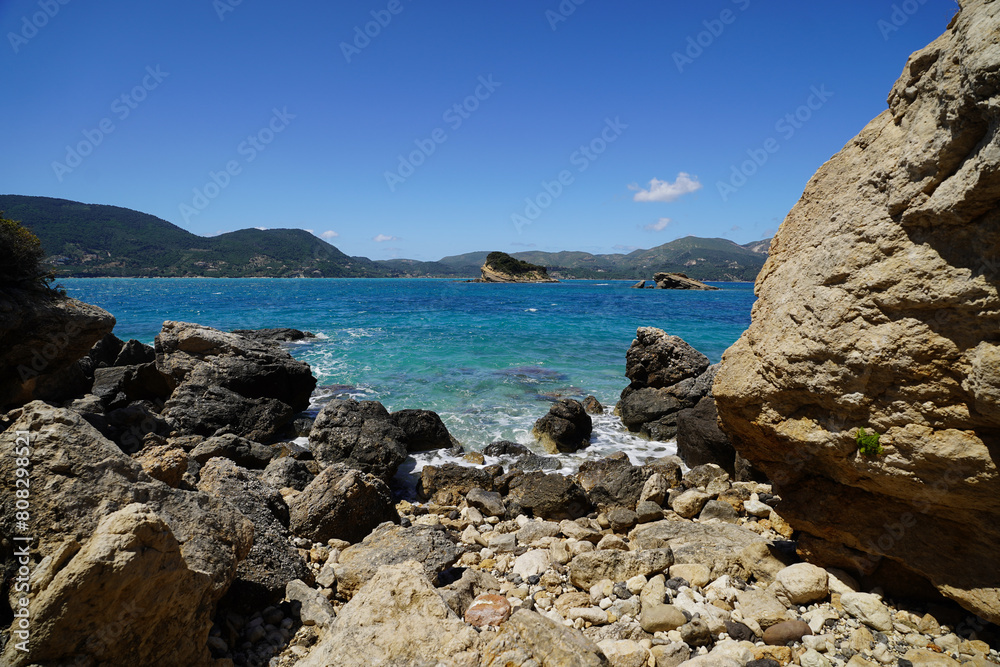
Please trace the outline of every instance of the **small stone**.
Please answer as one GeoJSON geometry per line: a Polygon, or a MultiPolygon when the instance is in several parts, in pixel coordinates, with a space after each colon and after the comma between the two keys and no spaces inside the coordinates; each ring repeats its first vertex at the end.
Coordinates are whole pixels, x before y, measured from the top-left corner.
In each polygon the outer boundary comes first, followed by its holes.
{"type": "Polygon", "coordinates": [[[892,617],[886,605],[874,594],[853,592],[841,595],[841,603],[847,613],[876,630],[887,632],[893,629],[892,617]]]}
{"type": "Polygon", "coordinates": [[[607,515],[610,526],[615,532],[620,533],[626,532],[636,525],[638,521],[638,515],[634,511],[624,508],[614,508],[607,515]]]}
{"type": "Polygon", "coordinates": [[[614,584],[612,591],[612,594],[619,599],[623,600],[631,598],[634,594],[632,592],[624,582],[619,582],[614,584]]]}
{"type": "Polygon", "coordinates": [[[468,452],[462,457],[464,461],[477,465],[482,465],[486,462],[483,454],[479,452],[468,452]]]}
{"type": "Polygon", "coordinates": [[[548,521],[536,520],[534,521],[528,521],[518,530],[516,534],[518,542],[522,544],[530,545],[545,538],[555,537],[559,534],[560,530],[559,524],[548,521]]]}
{"type": "Polygon", "coordinates": [[[758,638],[756,634],[745,624],[737,621],[727,620],[725,623],[726,632],[733,640],[742,641],[756,642],[758,638]]]}
{"type": "Polygon", "coordinates": [[[657,605],[642,605],[642,610],[639,618],[639,622],[643,630],[649,633],[666,632],[679,628],[689,622],[681,610],[672,605],[664,604],[657,605]]]}
{"type": "Polygon", "coordinates": [[[594,625],[606,625],[609,621],[608,613],[604,610],[598,607],[573,607],[568,610],[566,616],[568,620],[572,620],[581,619],[594,625]]]}
{"type": "Polygon", "coordinates": [[[777,573],[773,586],[775,595],[779,600],[786,601],[792,605],[802,605],[821,600],[826,598],[829,592],[828,585],[828,575],[825,570],[809,563],[802,562],[788,566],[777,573]]]}
{"type": "Polygon", "coordinates": [[[614,667],[646,667],[649,653],[640,643],[630,640],[622,640],[606,639],[596,643],[608,660],[608,664],[614,667]]]}
{"type": "Polygon", "coordinates": [[[688,489],[674,498],[671,504],[674,511],[683,518],[690,519],[698,515],[707,502],[712,498],[709,495],[696,489],[688,489]]]}
{"type": "Polygon", "coordinates": [[[683,641],[690,646],[706,646],[712,643],[712,635],[709,627],[706,622],[698,618],[696,618],[677,628],[683,641]]]}
{"type": "Polygon", "coordinates": [[[724,501],[716,500],[709,500],[702,509],[699,515],[699,521],[704,522],[712,520],[717,520],[722,522],[736,524],[739,520],[739,515],[730,504],[724,501]]]}
{"type": "Polygon", "coordinates": [[[813,633],[807,622],[796,620],[784,621],[773,625],[764,630],[763,640],[767,645],[784,646],[791,642],[800,642],[803,636],[813,633]]]}
{"type": "Polygon", "coordinates": [[[749,589],[738,593],[737,598],[740,604],[740,609],[744,619],[752,618],[765,630],[771,626],[787,620],[787,612],[784,605],[769,591],[757,589],[749,589]]]}
{"type": "Polygon", "coordinates": [[[750,500],[747,500],[743,502],[744,509],[748,514],[756,517],[765,518],[769,516],[772,510],[772,508],[759,500],[754,493],[750,500]]]}
{"type": "Polygon", "coordinates": [[[654,659],[656,667],[677,667],[690,658],[690,648],[684,644],[679,642],[674,642],[666,645],[655,645],[650,649],[650,653],[654,659]]]}
{"type": "Polygon", "coordinates": [[[609,534],[604,536],[596,546],[597,550],[614,549],[624,551],[628,551],[629,549],[628,543],[619,535],[609,534]]]}
{"type": "Polygon", "coordinates": [[[663,518],[663,512],[661,506],[654,502],[648,500],[637,503],[636,512],[639,523],[646,523],[659,520],[663,518]]]}
{"type": "Polygon", "coordinates": [[[513,533],[501,533],[499,534],[494,531],[490,535],[488,539],[488,547],[497,554],[515,552],[517,545],[516,535],[513,533]]]}
{"type": "Polygon", "coordinates": [[[913,667],[957,667],[960,663],[946,655],[938,653],[928,649],[910,649],[904,654],[903,659],[909,661],[913,667]]]}
{"type": "Polygon", "coordinates": [[[647,582],[647,578],[641,574],[630,578],[625,582],[626,586],[630,593],[635,594],[639,594],[647,582]]]}
{"type": "Polygon", "coordinates": [[[503,503],[501,493],[486,491],[476,486],[466,494],[466,500],[469,506],[473,507],[482,512],[484,515],[492,517],[501,517],[506,513],[506,509],[503,503]]]}
{"type": "Polygon", "coordinates": [[[672,579],[678,577],[687,581],[690,586],[699,587],[706,586],[711,580],[711,571],[708,566],[700,564],[687,564],[684,563],[672,565],[669,572],[672,579]]]}
{"type": "Polygon", "coordinates": [[[789,664],[792,659],[792,649],[786,646],[774,646],[766,645],[764,646],[758,646],[754,648],[754,656],[755,660],[768,659],[776,663],[780,666],[789,664]]]}
{"type": "Polygon", "coordinates": [[[550,555],[548,550],[540,549],[534,549],[526,552],[516,558],[512,567],[512,571],[523,579],[531,582],[531,578],[535,578],[535,583],[537,583],[539,575],[545,573],[549,568],[551,564],[550,555]]]}
{"type": "Polygon", "coordinates": [[[805,653],[799,656],[799,664],[803,667],[832,667],[832,663],[824,656],[818,652],[812,649],[808,649],[805,653]]]}
{"type": "Polygon", "coordinates": [[[639,503],[649,501],[661,506],[666,498],[671,486],[665,476],[661,473],[653,473],[646,481],[640,494],[639,503]]]}
{"type": "Polygon", "coordinates": [[[778,515],[776,511],[772,510],[768,517],[773,530],[783,537],[791,538],[794,533],[794,530],[790,524],[778,515]]]}
{"type": "Polygon", "coordinates": [[[493,594],[483,594],[476,597],[469,606],[464,616],[465,622],[476,627],[498,626],[505,622],[511,614],[512,610],[510,603],[505,597],[493,594]]]}

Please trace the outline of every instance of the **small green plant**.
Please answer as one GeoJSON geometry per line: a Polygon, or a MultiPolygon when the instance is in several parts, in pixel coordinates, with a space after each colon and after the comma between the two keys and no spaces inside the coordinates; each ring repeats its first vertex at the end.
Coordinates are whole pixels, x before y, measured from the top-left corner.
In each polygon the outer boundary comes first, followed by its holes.
{"type": "Polygon", "coordinates": [[[39,239],[30,231],[18,222],[4,218],[0,210],[0,285],[15,285],[27,283],[36,283],[46,287],[55,276],[43,266],[45,254],[39,239]]]}
{"type": "Polygon", "coordinates": [[[868,458],[872,458],[876,457],[882,453],[883,449],[879,442],[880,435],[876,432],[869,433],[863,428],[859,428],[856,435],[856,440],[860,453],[868,458]]]}

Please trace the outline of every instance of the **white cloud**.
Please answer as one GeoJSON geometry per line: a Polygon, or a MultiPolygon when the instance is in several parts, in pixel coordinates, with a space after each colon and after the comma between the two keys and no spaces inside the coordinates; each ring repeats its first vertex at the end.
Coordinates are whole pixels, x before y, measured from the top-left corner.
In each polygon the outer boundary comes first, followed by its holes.
{"type": "Polygon", "coordinates": [[[702,184],[698,181],[697,177],[691,177],[687,172],[680,172],[673,184],[668,181],[662,181],[656,178],[650,179],[648,191],[635,184],[630,185],[629,189],[637,192],[632,199],[637,202],[672,202],[682,196],[696,191],[702,188],[702,184]]]}
{"type": "Polygon", "coordinates": [[[648,231],[653,231],[657,232],[662,231],[670,224],[671,220],[670,218],[661,218],[654,223],[648,224],[643,228],[648,231]]]}
{"type": "Polygon", "coordinates": [[[375,242],[379,243],[398,240],[398,237],[381,234],[379,234],[372,238],[375,242]]]}
{"type": "Polygon", "coordinates": [[[332,230],[328,230],[321,233],[320,237],[324,239],[332,239],[338,237],[339,233],[332,230]]]}
{"type": "Polygon", "coordinates": [[[254,229],[262,231],[265,231],[269,229],[266,227],[255,227],[254,229]]]}
{"type": "Polygon", "coordinates": [[[315,235],[314,229],[306,228],[303,230],[306,231],[310,234],[315,235]]]}
{"type": "Polygon", "coordinates": [[[631,252],[639,248],[636,246],[626,245],[622,245],[614,245],[612,249],[621,252],[631,252]]]}

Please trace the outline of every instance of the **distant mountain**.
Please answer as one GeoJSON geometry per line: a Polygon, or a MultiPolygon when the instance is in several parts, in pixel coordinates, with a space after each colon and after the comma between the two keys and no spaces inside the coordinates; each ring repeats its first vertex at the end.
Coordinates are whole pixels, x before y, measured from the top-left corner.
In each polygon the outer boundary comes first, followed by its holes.
{"type": "MultiPolygon", "coordinates": [[[[432,277],[479,278],[488,250],[451,256],[432,262],[403,259],[380,261],[348,256],[330,244],[301,229],[246,229],[213,237],[200,237],[157,217],[124,208],[42,197],[0,195],[0,209],[9,218],[19,220],[39,237],[59,275],[87,277],[111,276],[304,277],[432,277]]],[[[575,251],[555,252],[527,251],[510,254],[517,259],[546,267],[554,279],[651,279],[656,272],[679,272],[701,281],[753,281],[766,260],[770,238],[741,246],[726,239],[687,236],[656,247],[623,254],[593,254],[575,251]]]]}
{"type": "Polygon", "coordinates": [[[391,274],[387,269],[364,257],[350,257],[326,242],[301,229],[246,229],[213,237],[201,237],[154,216],[115,206],[85,204],[68,200],[14,195],[0,195],[0,209],[9,218],[20,221],[38,236],[60,275],[85,276],[151,276],[265,277],[382,277],[391,274]]]}
{"type": "Polygon", "coordinates": [[[741,245],[743,247],[757,253],[767,255],[769,254],[772,238],[761,240],[741,245]]]}
{"type": "MultiPolygon", "coordinates": [[[[552,277],[563,279],[651,279],[656,272],[680,272],[698,280],[727,281],[753,281],[766,260],[766,253],[739,245],[726,239],[708,239],[689,236],[646,250],[637,250],[628,254],[593,254],[575,251],[556,252],[528,251],[512,253],[513,258],[544,266],[552,277]]],[[[395,260],[383,263],[404,275],[415,276],[476,276],[487,256],[488,252],[474,252],[442,258],[436,262],[423,263],[410,260],[395,260]]],[[[771,241],[766,240],[747,245],[755,247],[767,247],[771,241]]]]}

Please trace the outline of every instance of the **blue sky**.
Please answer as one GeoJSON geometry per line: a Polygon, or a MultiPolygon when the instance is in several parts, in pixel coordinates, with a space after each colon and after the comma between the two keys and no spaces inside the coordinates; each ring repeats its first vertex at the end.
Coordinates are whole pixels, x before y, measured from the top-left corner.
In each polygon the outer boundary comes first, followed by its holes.
{"type": "Polygon", "coordinates": [[[249,227],[310,229],[351,255],[430,259],[475,250],[581,250],[612,253],[651,247],[686,235],[719,236],[743,243],[770,236],[798,198],[811,175],[886,106],[885,98],[909,55],[941,34],[958,7],[954,0],[850,0],[834,3],[766,3],[761,0],[662,1],[538,0],[435,2],[428,0],[349,0],[276,3],[257,0],[174,0],[163,2],[56,0],[0,0],[0,70],[7,99],[0,111],[0,191],[116,205],[149,212],[202,236],[249,227]]]}

